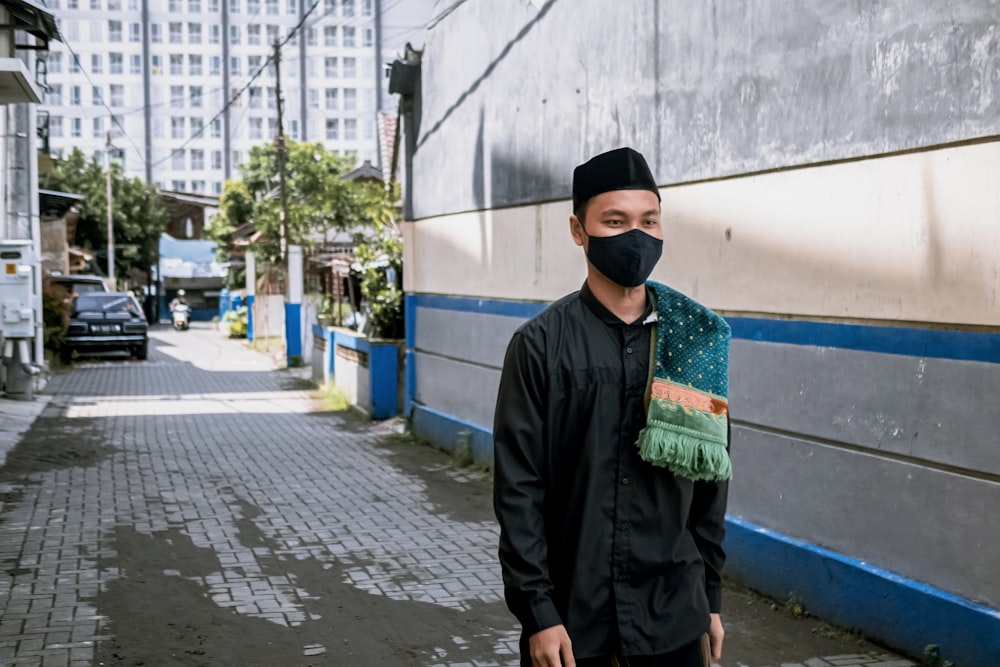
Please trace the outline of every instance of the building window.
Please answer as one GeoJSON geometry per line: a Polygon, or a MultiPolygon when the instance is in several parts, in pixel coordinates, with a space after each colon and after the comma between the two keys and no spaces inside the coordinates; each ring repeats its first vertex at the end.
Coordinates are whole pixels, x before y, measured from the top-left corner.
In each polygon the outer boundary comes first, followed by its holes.
{"type": "Polygon", "coordinates": [[[261,24],[252,24],[247,26],[247,43],[253,45],[259,45],[261,42],[261,24]]]}
{"type": "Polygon", "coordinates": [[[324,0],[324,16],[332,16],[336,15],[337,4],[337,0],[324,0]]]}
{"type": "Polygon", "coordinates": [[[192,44],[200,44],[202,41],[202,24],[198,23],[188,23],[188,41],[192,44]]]}
{"type": "Polygon", "coordinates": [[[316,89],[308,89],[308,107],[312,109],[319,109],[319,91],[316,89]]]}
{"type": "Polygon", "coordinates": [[[177,149],[171,153],[171,165],[172,169],[179,170],[185,169],[185,155],[186,151],[183,149],[177,149]]]}
{"type": "Polygon", "coordinates": [[[191,13],[201,13],[201,0],[188,0],[188,11],[191,13]]]}
{"type": "Polygon", "coordinates": [[[104,137],[103,117],[92,118],[92,138],[100,138],[104,137]]]}
{"type": "Polygon", "coordinates": [[[277,104],[276,89],[273,87],[268,87],[266,92],[267,96],[267,107],[270,109],[277,109],[277,104]]]}
{"type": "Polygon", "coordinates": [[[217,195],[221,195],[223,190],[223,185],[221,181],[213,181],[212,186],[212,192],[217,195]]]}
{"type": "Polygon", "coordinates": [[[123,54],[119,53],[109,53],[109,70],[111,74],[121,74],[124,72],[123,61],[123,54]]]}
{"type": "Polygon", "coordinates": [[[168,8],[170,13],[175,14],[182,12],[182,5],[181,0],[169,0],[168,4],[168,8]]]}
{"type": "Polygon", "coordinates": [[[235,150],[231,154],[231,163],[234,165],[238,165],[242,164],[242,155],[241,151],[235,150]]]}
{"type": "Polygon", "coordinates": [[[290,134],[291,138],[295,140],[299,140],[299,123],[297,119],[292,119],[290,122],[290,134]]]}
{"type": "Polygon", "coordinates": [[[214,138],[221,138],[222,134],[222,124],[220,119],[215,119],[211,121],[210,129],[211,137],[214,138]]]}
{"type": "Polygon", "coordinates": [[[374,139],[375,134],[374,127],[374,122],[369,119],[363,120],[363,124],[364,140],[370,140],[374,139]]]}
{"type": "Polygon", "coordinates": [[[193,108],[200,108],[203,106],[202,95],[202,86],[189,86],[190,106],[193,108]]]}
{"type": "Polygon", "coordinates": [[[191,191],[194,193],[203,193],[205,190],[205,180],[193,180],[191,183],[191,191]]]}
{"type": "Polygon", "coordinates": [[[211,169],[223,169],[222,161],[222,157],[223,155],[222,151],[216,150],[211,152],[211,169]]]}
{"type": "Polygon", "coordinates": [[[192,117],[189,119],[190,123],[190,137],[192,138],[197,137],[202,135],[204,131],[204,122],[203,118],[199,117],[192,117]]]}
{"type": "Polygon", "coordinates": [[[326,140],[339,140],[339,119],[327,119],[325,124],[326,136],[326,140]]]}
{"type": "Polygon", "coordinates": [[[352,88],[344,88],[344,111],[352,111],[357,109],[357,90],[352,88]]]}
{"type": "Polygon", "coordinates": [[[260,11],[260,0],[247,0],[247,13],[252,16],[256,16],[260,11]]]}
{"type": "Polygon", "coordinates": [[[62,84],[54,84],[49,86],[48,90],[45,94],[46,104],[53,106],[62,106],[62,84]]]}
{"type": "Polygon", "coordinates": [[[310,27],[307,32],[307,46],[318,46],[318,32],[316,28],[310,27]]]}
{"type": "Polygon", "coordinates": [[[162,56],[155,54],[151,56],[152,73],[157,76],[163,72],[162,61],[162,56]]]}
{"type": "Polygon", "coordinates": [[[130,57],[130,74],[142,74],[142,56],[139,54],[132,54],[130,57]]]}
{"type": "Polygon", "coordinates": [[[184,118],[178,117],[171,117],[171,139],[183,139],[184,137],[185,123],[184,118]]]}
{"type": "Polygon", "coordinates": [[[49,123],[49,133],[50,137],[57,138],[63,137],[63,118],[60,116],[51,116],[49,123]]]}
{"type": "Polygon", "coordinates": [[[266,14],[271,15],[276,15],[279,13],[278,4],[278,0],[266,0],[266,14]]]}
{"type": "Polygon", "coordinates": [[[121,11],[122,6],[121,5],[121,0],[108,0],[108,11],[121,11]]]}
{"type": "Polygon", "coordinates": [[[136,43],[141,42],[141,24],[137,23],[129,23],[129,41],[136,43]]]}
{"type": "Polygon", "coordinates": [[[337,46],[337,26],[324,26],[324,46],[333,47],[337,46]]]}
{"type": "Polygon", "coordinates": [[[362,45],[364,47],[373,47],[373,30],[370,28],[366,28],[363,30],[362,45]]]}
{"type": "Polygon", "coordinates": [[[177,192],[182,192],[186,191],[186,181],[182,180],[172,180],[171,183],[172,191],[177,192]]]}
{"type": "Polygon", "coordinates": [[[272,137],[277,135],[277,122],[276,118],[268,118],[268,136],[272,137]]]}
{"type": "Polygon", "coordinates": [[[170,86],[170,106],[173,108],[184,108],[184,86],[170,86]]]}
{"type": "Polygon", "coordinates": [[[102,8],[101,4],[101,0],[90,0],[90,9],[96,11],[100,11],[102,8]]]}
{"type": "Polygon", "coordinates": [[[327,88],[325,91],[325,108],[329,110],[337,110],[339,105],[338,98],[338,89],[334,88],[327,88]]]}
{"type": "Polygon", "coordinates": [[[124,86],[119,84],[111,84],[109,88],[110,106],[115,107],[120,107],[124,106],[124,86]]]}
{"type": "Polygon", "coordinates": [[[268,44],[273,44],[274,41],[278,39],[279,33],[279,28],[277,25],[273,25],[269,24],[266,28],[267,32],[267,36],[268,44]]]}
{"type": "Polygon", "coordinates": [[[357,75],[356,58],[350,57],[345,57],[343,60],[343,77],[354,79],[357,75]]]}
{"type": "Polygon", "coordinates": [[[286,7],[286,13],[290,16],[297,16],[298,12],[298,0],[287,0],[286,7]]]}
{"type": "Polygon", "coordinates": [[[77,9],[79,8],[79,4],[78,0],[67,0],[67,9],[77,9]]]}
{"type": "Polygon", "coordinates": [[[256,86],[248,88],[248,107],[254,109],[261,108],[261,101],[262,97],[261,92],[261,88],[256,86]]]}
{"type": "Polygon", "coordinates": [[[70,87],[70,95],[69,104],[72,106],[81,106],[82,102],[81,97],[81,87],[76,85],[70,87]]]}
{"type": "Polygon", "coordinates": [[[97,86],[92,86],[92,106],[103,106],[102,91],[101,87],[97,86]]]}
{"type": "Polygon", "coordinates": [[[179,22],[171,22],[169,25],[169,43],[183,43],[183,24],[179,22]]]}
{"type": "Polygon", "coordinates": [[[220,44],[221,27],[217,24],[209,25],[209,37],[208,42],[211,44],[220,44]]]}
{"type": "Polygon", "coordinates": [[[123,42],[122,22],[113,20],[108,22],[108,36],[109,42],[123,42]]]}
{"type": "Polygon", "coordinates": [[[139,0],[128,0],[128,11],[139,11],[139,0]]]}
{"type": "Polygon", "coordinates": [[[204,150],[200,149],[192,149],[190,152],[190,166],[192,170],[204,170],[204,150]]]}
{"type": "Polygon", "coordinates": [[[48,73],[61,73],[62,69],[62,52],[51,52],[48,57],[47,65],[48,65],[48,73]]]}
{"type": "Polygon", "coordinates": [[[183,55],[179,54],[172,54],[169,56],[170,66],[170,75],[183,75],[183,55]]]}
{"type": "Polygon", "coordinates": [[[82,119],[78,118],[71,118],[71,137],[76,138],[82,137],[82,119]]]}
{"type": "Polygon", "coordinates": [[[232,76],[238,77],[242,76],[241,59],[238,57],[234,56],[230,58],[230,72],[232,76]]]}
{"type": "Polygon", "coordinates": [[[151,41],[154,43],[162,43],[162,28],[161,24],[157,23],[150,24],[150,29],[151,41]]]}
{"type": "Polygon", "coordinates": [[[344,139],[348,141],[352,141],[357,139],[357,120],[352,118],[344,119],[344,139]]]}
{"type": "Polygon", "coordinates": [[[248,72],[252,74],[257,72],[261,68],[262,64],[261,56],[248,56],[247,60],[248,62],[248,72]]]}
{"type": "Polygon", "coordinates": [[[210,56],[209,61],[209,75],[219,75],[221,71],[221,57],[217,56],[210,56]]]}
{"type": "Polygon", "coordinates": [[[338,58],[334,57],[326,57],[324,60],[324,75],[329,78],[334,78],[338,76],[338,58]]]}
{"type": "Polygon", "coordinates": [[[203,57],[200,55],[195,55],[193,54],[188,56],[189,66],[189,75],[194,76],[201,76],[203,72],[203,57]]]}
{"type": "Polygon", "coordinates": [[[263,120],[260,118],[250,118],[250,139],[263,139],[263,120]]]}
{"type": "Polygon", "coordinates": [[[356,45],[355,40],[355,28],[350,26],[343,26],[343,46],[346,48],[355,48],[356,45]]]}
{"type": "Polygon", "coordinates": [[[220,10],[220,0],[208,0],[208,11],[214,13],[218,13],[220,10]]]}
{"type": "Polygon", "coordinates": [[[240,26],[236,25],[230,25],[230,43],[236,45],[241,44],[241,31],[240,26]]]}
{"type": "Polygon", "coordinates": [[[70,57],[69,72],[72,73],[81,73],[81,68],[79,58],[77,55],[73,55],[70,57]]]}
{"type": "Polygon", "coordinates": [[[355,7],[354,0],[342,0],[342,13],[343,17],[353,17],[355,13],[355,7]]]}
{"type": "Polygon", "coordinates": [[[103,57],[99,54],[92,54],[91,59],[91,74],[99,74],[103,73],[103,57]]]}
{"type": "Polygon", "coordinates": [[[372,16],[372,0],[361,0],[362,10],[362,15],[366,17],[372,16]]]}
{"type": "Polygon", "coordinates": [[[239,14],[240,12],[241,3],[240,0],[230,0],[229,5],[231,15],[232,14],[239,14]]]}

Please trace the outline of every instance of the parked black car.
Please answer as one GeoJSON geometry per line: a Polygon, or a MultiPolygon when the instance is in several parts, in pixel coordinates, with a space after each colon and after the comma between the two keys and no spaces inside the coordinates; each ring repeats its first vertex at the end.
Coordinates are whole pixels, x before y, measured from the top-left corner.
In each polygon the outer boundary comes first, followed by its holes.
{"type": "Polygon", "coordinates": [[[141,307],[135,298],[127,293],[113,292],[88,292],[77,295],[74,300],[68,330],[60,351],[60,358],[65,363],[70,362],[74,351],[87,352],[122,350],[139,360],[145,360],[148,355],[148,323],[141,307]]]}

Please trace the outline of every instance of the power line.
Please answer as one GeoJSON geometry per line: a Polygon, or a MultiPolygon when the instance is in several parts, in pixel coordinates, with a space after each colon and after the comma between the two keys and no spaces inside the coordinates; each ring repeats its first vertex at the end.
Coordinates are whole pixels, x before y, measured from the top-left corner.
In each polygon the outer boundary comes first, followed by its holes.
{"type": "MultiPolygon", "coordinates": [[[[178,147],[172,150],[167,156],[152,164],[153,168],[172,158],[174,154],[185,149],[192,142],[203,135],[205,127],[209,125],[222,116],[264,71],[273,62],[273,54],[270,54],[249,80],[230,98],[219,112],[209,120],[207,124],[202,126],[202,129],[193,135],[186,141],[178,147]]],[[[278,42],[278,48],[282,48],[300,31],[306,20],[323,0],[316,0],[295,26],[291,29],[284,39],[278,42]]]]}

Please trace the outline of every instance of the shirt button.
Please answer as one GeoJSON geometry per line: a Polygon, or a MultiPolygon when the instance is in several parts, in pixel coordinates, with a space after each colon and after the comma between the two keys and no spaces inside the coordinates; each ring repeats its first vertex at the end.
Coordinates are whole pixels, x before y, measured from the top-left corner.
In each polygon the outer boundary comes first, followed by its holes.
{"type": "Polygon", "coordinates": [[[629,348],[626,348],[626,352],[629,354],[631,354],[633,351],[631,347],[627,347],[629,348]]]}
{"type": "Polygon", "coordinates": [[[621,531],[627,529],[627,522],[621,521],[623,522],[619,522],[618,527],[621,531]]]}
{"type": "Polygon", "coordinates": [[[621,483],[624,485],[628,485],[629,483],[629,479],[628,477],[624,477],[621,479],[621,483]]]}

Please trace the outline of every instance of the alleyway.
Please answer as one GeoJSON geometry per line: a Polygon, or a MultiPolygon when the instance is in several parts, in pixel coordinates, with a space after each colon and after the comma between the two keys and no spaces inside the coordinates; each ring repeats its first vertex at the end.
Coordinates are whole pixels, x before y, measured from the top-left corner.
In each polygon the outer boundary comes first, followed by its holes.
{"type": "MultiPolygon", "coordinates": [[[[326,411],[311,385],[288,371],[275,370],[269,359],[203,325],[186,332],[154,331],[149,362],[89,358],[51,380],[44,393],[49,402],[0,469],[0,665],[242,665],[471,666],[515,664],[517,627],[501,602],[488,474],[454,466],[446,455],[378,429],[348,413],[326,411]]],[[[727,596],[728,632],[725,665],[910,665],[867,643],[735,589],[727,596]]]]}

